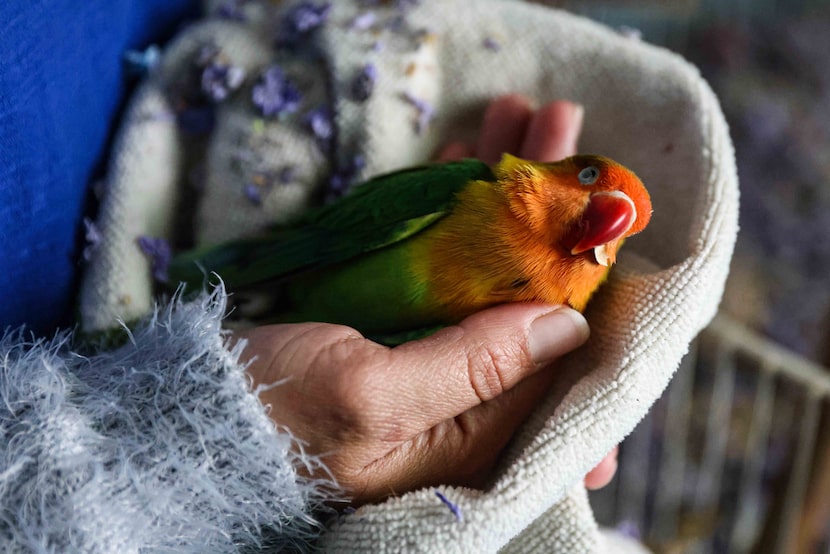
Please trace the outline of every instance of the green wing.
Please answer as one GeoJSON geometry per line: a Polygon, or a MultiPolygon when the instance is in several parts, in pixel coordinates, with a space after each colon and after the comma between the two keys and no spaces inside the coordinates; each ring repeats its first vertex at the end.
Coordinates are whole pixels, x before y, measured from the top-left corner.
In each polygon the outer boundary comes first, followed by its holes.
{"type": "Polygon", "coordinates": [[[265,235],[194,250],[175,257],[168,268],[171,285],[183,282],[200,287],[208,274],[216,272],[230,289],[244,287],[267,281],[288,277],[301,272],[348,260],[354,257],[404,240],[443,217],[457,200],[455,194],[471,180],[493,180],[494,176],[488,166],[482,162],[471,159],[406,169],[376,177],[354,188],[353,192],[335,203],[311,210],[292,226],[273,229],[265,235]]]}

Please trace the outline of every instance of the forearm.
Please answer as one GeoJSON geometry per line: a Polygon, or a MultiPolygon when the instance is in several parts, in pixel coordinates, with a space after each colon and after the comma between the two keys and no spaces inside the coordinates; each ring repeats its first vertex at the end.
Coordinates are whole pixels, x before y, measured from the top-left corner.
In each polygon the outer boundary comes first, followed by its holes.
{"type": "Polygon", "coordinates": [[[225,296],[217,291],[212,297],[162,310],[151,321],[134,331],[128,344],[116,350],[84,358],[68,351],[68,337],[32,344],[19,334],[7,335],[0,343],[0,452],[0,537],[21,549],[44,547],[61,551],[110,552],[162,549],[181,551],[228,551],[241,545],[255,545],[265,540],[276,546],[307,542],[320,531],[312,514],[333,490],[330,483],[299,478],[295,468],[318,461],[297,456],[291,435],[275,427],[250,389],[244,371],[237,361],[239,350],[227,351],[220,328],[225,296]]]}

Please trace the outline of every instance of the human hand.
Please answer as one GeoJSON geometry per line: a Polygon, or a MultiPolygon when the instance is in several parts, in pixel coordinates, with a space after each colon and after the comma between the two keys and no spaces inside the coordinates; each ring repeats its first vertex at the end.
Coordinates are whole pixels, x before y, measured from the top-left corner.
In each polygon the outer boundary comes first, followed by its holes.
{"type": "MultiPolygon", "coordinates": [[[[365,339],[355,330],[342,326],[313,323],[259,327],[238,334],[250,342],[245,355],[255,357],[248,370],[255,384],[283,383],[260,394],[262,402],[271,406],[271,417],[304,441],[308,452],[322,455],[329,470],[356,503],[364,503],[432,484],[484,485],[498,457],[516,429],[540,401],[555,378],[549,362],[583,343],[589,332],[583,317],[569,308],[516,303],[485,310],[426,339],[389,349],[365,339]]],[[[442,152],[443,160],[472,154],[493,163],[503,151],[515,152],[523,157],[542,160],[562,158],[574,149],[582,113],[571,104],[557,102],[534,112],[520,96],[496,100],[487,111],[479,143],[473,148],[455,142],[442,152]]],[[[585,483],[596,484],[593,471],[585,483]]]]}
{"type": "Polygon", "coordinates": [[[536,304],[508,304],[482,311],[429,337],[390,349],[365,339],[354,329],[338,325],[311,323],[258,327],[238,334],[248,340],[247,356],[255,356],[248,370],[255,384],[282,383],[259,394],[262,402],[271,406],[270,416],[305,442],[307,452],[322,455],[324,463],[355,503],[364,503],[429,485],[452,484],[479,487],[485,484],[499,455],[515,431],[542,398],[557,374],[549,363],[582,344],[588,338],[588,326],[580,314],[568,308],[536,304]]]}

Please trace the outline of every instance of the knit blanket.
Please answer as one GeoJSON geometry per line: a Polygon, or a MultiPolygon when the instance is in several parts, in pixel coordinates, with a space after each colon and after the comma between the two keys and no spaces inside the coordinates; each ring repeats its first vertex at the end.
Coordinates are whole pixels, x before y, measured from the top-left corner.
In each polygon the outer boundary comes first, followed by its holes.
{"type": "Polygon", "coordinates": [[[185,30],[167,49],[136,95],[121,127],[96,228],[98,236],[82,287],[80,314],[85,330],[100,330],[147,315],[153,307],[153,279],[164,269],[156,240],[181,241],[181,228],[192,226],[192,241],[203,244],[242,236],[287,219],[321,197],[341,195],[350,181],[426,161],[448,140],[474,138],[486,104],[496,96],[517,91],[540,102],[566,98],[586,107],[580,151],[610,156],[634,170],[650,190],[655,214],[647,231],[627,241],[609,278],[587,308],[591,341],[559,363],[562,380],[516,436],[488,490],[445,487],[413,492],[340,516],[323,538],[325,550],[356,552],[585,552],[605,550],[604,536],[597,527],[580,480],[611,448],[625,438],[664,390],[693,338],[716,313],[737,233],[738,190],[733,148],[717,99],[695,69],[680,57],[580,17],[539,5],[503,0],[394,2],[276,3],[253,1],[208,3],[210,18],[185,30]],[[195,69],[208,79],[213,100],[209,106],[187,104],[186,82],[195,69]]]}
{"type": "Polygon", "coordinates": [[[157,310],[131,330],[128,342],[120,347],[88,356],[79,354],[71,332],[61,332],[52,339],[36,339],[24,330],[0,332],[0,505],[0,550],[5,553],[53,552],[114,553],[167,552],[200,554],[232,552],[241,546],[266,551],[303,551],[320,534],[320,519],[330,515],[324,503],[336,498],[338,489],[330,479],[302,477],[300,468],[319,469],[319,460],[303,454],[300,444],[286,429],[277,429],[254,394],[239,359],[242,345],[229,349],[221,329],[226,295],[219,289],[187,303],[173,302],[157,310]]]}

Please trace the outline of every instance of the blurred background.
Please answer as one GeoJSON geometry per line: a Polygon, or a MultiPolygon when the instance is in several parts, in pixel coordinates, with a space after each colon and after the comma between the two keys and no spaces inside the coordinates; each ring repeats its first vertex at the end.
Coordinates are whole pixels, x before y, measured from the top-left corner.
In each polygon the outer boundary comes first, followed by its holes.
{"type": "Polygon", "coordinates": [[[830,552],[830,374],[825,368],[830,365],[830,0],[546,0],[546,4],[591,17],[624,33],[678,52],[698,67],[720,98],[735,143],[741,190],[741,231],[720,315],[698,340],[665,395],[621,449],[619,474],[610,487],[591,496],[599,522],[640,538],[657,552],[830,552]]]}

